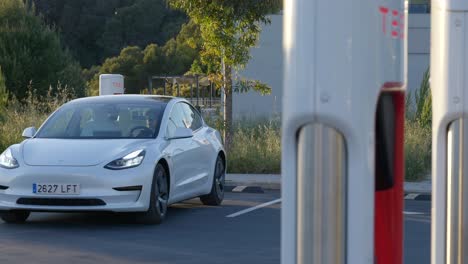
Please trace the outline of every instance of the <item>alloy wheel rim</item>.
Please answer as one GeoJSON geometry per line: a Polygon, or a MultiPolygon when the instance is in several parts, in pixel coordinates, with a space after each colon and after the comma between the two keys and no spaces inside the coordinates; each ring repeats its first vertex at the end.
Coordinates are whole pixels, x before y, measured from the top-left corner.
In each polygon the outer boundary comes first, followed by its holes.
{"type": "Polygon", "coordinates": [[[217,192],[219,196],[223,194],[224,190],[225,176],[223,163],[219,161],[217,164],[216,173],[216,181],[215,179],[216,184],[217,192]]]}
{"type": "Polygon", "coordinates": [[[168,193],[167,188],[168,190],[167,183],[165,174],[163,171],[159,171],[157,176],[156,183],[157,181],[156,188],[157,193],[156,198],[156,206],[159,211],[162,216],[166,213],[167,207],[168,193]]]}

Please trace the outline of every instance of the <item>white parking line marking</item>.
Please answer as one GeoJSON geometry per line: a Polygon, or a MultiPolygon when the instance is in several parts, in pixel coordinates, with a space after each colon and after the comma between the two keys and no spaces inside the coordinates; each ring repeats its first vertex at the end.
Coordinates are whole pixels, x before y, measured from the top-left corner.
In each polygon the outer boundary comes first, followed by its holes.
{"type": "Polygon", "coordinates": [[[237,186],[231,191],[234,192],[241,192],[246,188],[248,187],[246,186],[237,186]]]}
{"type": "Polygon", "coordinates": [[[425,213],[416,212],[412,212],[404,211],[403,213],[406,215],[422,215],[425,213]]]}
{"type": "Polygon", "coordinates": [[[278,199],[265,203],[249,208],[242,210],[236,213],[231,214],[227,216],[226,217],[230,218],[240,216],[240,215],[248,213],[261,208],[271,205],[281,202],[281,198],[279,199],[278,199]]]}
{"type": "MultiPolygon", "coordinates": [[[[226,216],[226,217],[231,218],[239,216],[253,211],[261,208],[275,204],[281,202],[281,198],[272,201],[257,205],[253,207],[245,209],[240,211],[226,216]]],[[[424,213],[418,212],[403,211],[403,214],[406,215],[424,215],[424,213]]],[[[240,187],[246,187],[244,186],[237,186],[240,187]]]]}
{"type": "Polygon", "coordinates": [[[420,195],[417,193],[409,193],[411,194],[407,194],[405,197],[405,199],[414,199],[418,196],[420,195]]]}

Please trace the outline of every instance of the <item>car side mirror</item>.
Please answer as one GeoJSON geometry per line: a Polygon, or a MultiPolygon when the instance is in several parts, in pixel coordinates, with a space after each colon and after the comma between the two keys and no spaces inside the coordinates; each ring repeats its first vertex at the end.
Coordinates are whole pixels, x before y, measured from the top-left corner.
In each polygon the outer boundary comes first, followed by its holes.
{"type": "Polygon", "coordinates": [[[24,130],[22,134],[22,137],[25,138],[31,138],[35,135],[37,131],[35,127],[29,127],[25,129],[24,130]]]}
{"type": "Polygon", "coordinates": [[[191,129],[187,128],[176,128],[174,135],[170,137],[168,137],[169,140],[174,139],[190,138],[193,137],[193,131],[191,129]]]}

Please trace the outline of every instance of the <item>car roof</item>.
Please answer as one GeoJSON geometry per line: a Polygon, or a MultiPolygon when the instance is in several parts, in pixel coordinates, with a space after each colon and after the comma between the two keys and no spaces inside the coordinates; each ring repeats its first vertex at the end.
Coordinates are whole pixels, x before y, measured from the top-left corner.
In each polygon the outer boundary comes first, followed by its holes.
{"type": "Polygon", "coordinates": [[[139,95],[127,94],[125,95],[109,95],[97,96],[85,97],[72,100],[67,104],[84,103],[130,103],[153,102],[159,102],[165,104],[169,103],[172,100],[181,100],[181,98],[173,97],[169,96],[147,95],[139,95]]]}

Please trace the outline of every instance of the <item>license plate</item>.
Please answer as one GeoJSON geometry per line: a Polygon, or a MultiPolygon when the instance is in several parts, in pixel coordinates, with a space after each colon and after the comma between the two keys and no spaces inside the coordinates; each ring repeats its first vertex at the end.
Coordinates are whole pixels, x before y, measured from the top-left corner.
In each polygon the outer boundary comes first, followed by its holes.
{"type": "Polygon", "coordinates": [[[61,195],[73,195],[80,194],[80,185],[78,184],[64,184],[42,183],[34,183],[32,187],[32,192],[35,194],[47,194],[54,195],[52,194],[61,195]]]}

